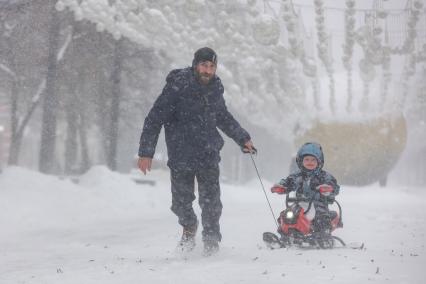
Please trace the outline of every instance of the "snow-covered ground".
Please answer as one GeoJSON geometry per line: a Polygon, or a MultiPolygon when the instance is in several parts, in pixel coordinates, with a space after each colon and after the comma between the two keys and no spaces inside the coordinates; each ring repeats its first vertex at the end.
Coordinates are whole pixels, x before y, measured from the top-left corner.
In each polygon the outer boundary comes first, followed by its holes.
{"type": "MultiPolygon", "coordinates": [[[[263,231],[273,231],[275,225],[258,181],[254,180],[245,186],[221,185],[224,208],[221,221],[223,237],[220,253],[210,257],[202,257],[200,235],[196,236],[199,246],[190,254],[182,255],[174,251],[181,231],[170,208],[169,176],[167,172],[152,172],[145,178],[156,180],[155,186],[134,183],[130,176],[111,172],[103,167],[94,167],[75,184],[69,180],[46,175],[16,167],[6,169],[0,176],[0,284],[23,283],[187,283],[351,283],[425,283],[426,275],[426,196],[424,189],[395,187],[343,187],[339,199],[343,208],[344,228],[334,232],[347,242],[364,242],[364,249],[338,248],[331,250],[301,250],[296,248],[275,250],[267,250],[261,239],[263,231]]],[[[277,215],[283,205],[282,196],[268,194],[277,215]]],[[[268,188],[272,183],[263,181],[268,188]]]]}

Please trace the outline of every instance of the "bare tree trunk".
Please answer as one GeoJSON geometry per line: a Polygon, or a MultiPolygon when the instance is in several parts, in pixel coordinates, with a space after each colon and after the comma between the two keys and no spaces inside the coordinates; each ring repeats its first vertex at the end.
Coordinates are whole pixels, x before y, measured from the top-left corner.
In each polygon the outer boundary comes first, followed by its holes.
{"type": "MultiPolygon", "coordinates": [[[[19,157],[20,149],[22,143],[23,133],[40,101],[40,97],[42,96],[45,89],[46,83],[44,79],[40,84],[38,89],[35,95],[33,96],[32,103],[23,120],[19,124],[19,120],[17,116],[17,105],[15,111],[12,111],[12,131],[11,145],[10,147],[8,165],[17,165],[19,157]],[[17,122],[13,122],[15,118],[17,122]],[[17,125],[13,125],[15,123],[17,125]]],[[[11,94],[13,98],[17,98],[18,94],[18,90],[16,90],[16,95],[11,94]]]]}
{"type": "Polygon", "coordinates": [[[18,123],[18,115],[17,111],[18,107],[18,99],[19,95],[17,79],[13,77],[12,81],[11,92],[11,101],[10,99],[11,107],[11,134],[11,142],[9,150],[8,165],[17,165],[22,137],[17,137],[18,123]]]}
{"type": "MultiPolygon", "coordinates": [[[[78,109],[80,102],[79,93],[80,89],[77,85],[81,86],[84,81],[84,76],[83,72],[79,72],[77,78],[80,80],[70,80],[70,84],[69,91],[65,99],[65,109],[67,125],[67,132],[66,136],[65,145],[64,174],[67,175],[76,174],[77,169],[78,151],[78,115],[78,109]],[[80,81],[82,78],[83,82],[80,81]]],[[[75,47],[76,43],[72,40],[70,45],[71,51],[71,64],[75,61],[77,56],[79,56],[76,48],[75,47]]],[[[72,24],[70,37],[74,38],[75,34],[79,32],[79,29],[76,22],[72,24]]]]}
{"type": "MultiPolygon", "coordinates": [[[[96,124],[99,130],[100,136],[100,141],[99,145],[102,150],[99,155],[95,159],[102,163],[106,163],[106,157],[108,153],[108,143],[107,130],[109,122],[109,114],[106,110],[108,109],[109,101],[109,96],[106,91],[109,90],[109,80],[106,76],[105,68],[102,63],[105,63],[106,59],[106,56],[96,58],[95,63],[94,78],[96,88],[94,89],[96,93],[95,96],[95,102],[96,124]]],[[[98,50],[107,45],[107,41],[104,39],[106,38],[104,33],[97,33],[94,45],[98,50]]]]}
{"type": "Polygon", "coordinates": [[[17,165],[18,163],[19,154],[21,143],[21,137],[17,135],[18,131],[19,123],[18,110],[18,103],[20,94],[19,91],[19,79],[16,73],[15,54],[13,51],[13,45],[12,40],[8,36],[6,45],[7,47],[7,56],[9,67],[13,70],[11,76],[11,81],[10,106],[11,104],[10,113],[10,127],[11,138],[9,150],[8,161],[8,165],[17,165]]]}
{"type": "Polygon", "coordinates": [[[49,31],[48,52],[48,60],[46,84],[46,92],[43,101],[43,111],[42,124],[41,141],[39,163],[39,170],[44,173],[53,173],[55,169],[55,159],[56,137],[58,99],[56,91],[57,69],[58,61],[57,63],[58,46],[60,27],[60,23],[58,14],[54,7],[56,1],[51,0],[51,15],[49,31]]]}
{"type": "MultiPolygon", "coordinates": [[[[65,151],[64,174],[73,174],[76,169],[76,164],[78,156],[77,155],[78,145],[77,141],[78,121],[78,115],[76,109],[76,99],[71,98],[68,103],[66,107],[67,131],[66,139],[65,144],[65,151]]],[[[75,92],[73,95],[76,96],[75,92]]]]}
{"type": "Polygon", "coordinates": [[[122,51],[123,40],[121,39],[115,42],[114,57],[112,75],[111,74],[112,80],[111,105],[110,120],[110,124],[108,130],[108,143],[107,162],[107,166],[112,170],[117,170],[117,156],[118,136],[119,120],[120,114],[119,110],[120,106],[121,88],[121,82],[122,64],[123,60],[122,51]]]}
{"type": "Polygon", "coordinates": [[[80,171],[83,173],[87,171],[91,166],[91,162],[90,160],[88,147],[87,138],[87,128],[86,117],[84,111],[82,111],[80,115],[79,133],[80,141],[81,156],[80,171]]]}
{"type": "Polygon", "coordinates": [[[80,82],[77,95],[78,107],[76,106],[78,118],[78,122],[77,129],[80,140],[80,153],[81,159],[79,169],[80,173],[84,173],[90,168],[91,164],[89,156],[89,152],[87,140],[87,123],[86,114],[87,110],[86,105],[83,98],[81,97],[83,93],[88,91],[84,87],[86,84],[86,78],[84,74],[80,72],[80,79],[77,81],[80,82]]]}

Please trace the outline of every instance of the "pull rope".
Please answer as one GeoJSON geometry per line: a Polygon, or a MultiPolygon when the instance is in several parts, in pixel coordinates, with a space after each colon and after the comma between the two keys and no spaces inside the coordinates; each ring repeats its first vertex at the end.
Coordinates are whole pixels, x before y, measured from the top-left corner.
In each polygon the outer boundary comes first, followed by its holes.
{"type": "Polygon", "coordinates": [[[265,188],[264,186],[261,178],[257,167],[253,157],[253,153],[251,152],[250,151],[250,156],[254,167],[261,185],[263,191],[268,204],[273,218],[275,223],[278,229],[279,226],[277,220],[277,219],[274,214],[272,207],[266,193],[265,188]]]}

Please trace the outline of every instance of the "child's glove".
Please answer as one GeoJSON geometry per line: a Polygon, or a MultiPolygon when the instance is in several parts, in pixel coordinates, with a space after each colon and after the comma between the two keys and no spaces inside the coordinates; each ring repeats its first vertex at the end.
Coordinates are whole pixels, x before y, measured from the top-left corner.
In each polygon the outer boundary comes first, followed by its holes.
{"type": "Polygon", "coordinates": [[[276,184],[272,186],[271,191],[273,193],[282,194],[286,193],[287,189],[282,185],[280,184],[276,184]]]}
{"type": "Polygon", "coordinates": [[[333,187],[330,185],[326,184],[322,184],[317,187],[317,189],[320,193],[322,195],[326,197],[330,196],[333,191],[333,187]]]}

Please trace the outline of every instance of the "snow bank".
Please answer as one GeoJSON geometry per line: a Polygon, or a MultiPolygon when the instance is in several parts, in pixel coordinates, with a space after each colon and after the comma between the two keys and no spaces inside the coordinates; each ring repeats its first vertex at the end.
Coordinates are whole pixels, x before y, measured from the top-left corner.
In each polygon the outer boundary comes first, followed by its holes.
{"type": "Polygon", "coordinates": [[[128,217],[147,214],[147,207],[154,214],[157,209],[164,210],[163,205],[159,205],[153,195],[157,194],[158,190],[154,191],[152,186],[136,184],[129,176],[113,172],[102,166],[96,166],[89,170],[85,175],[81,176],[78,183],[74,184],[70,179],[47,175],[17,167],[7,167],[0,176],[0,206],[7,214],[0,214],[0,227],[7,228],[9,233],[32,230],[42,230],[53,227],[58,228],[69,228],[75,226],[114,219],[124,219],[128,217]]]}

